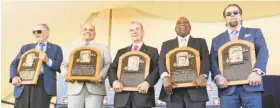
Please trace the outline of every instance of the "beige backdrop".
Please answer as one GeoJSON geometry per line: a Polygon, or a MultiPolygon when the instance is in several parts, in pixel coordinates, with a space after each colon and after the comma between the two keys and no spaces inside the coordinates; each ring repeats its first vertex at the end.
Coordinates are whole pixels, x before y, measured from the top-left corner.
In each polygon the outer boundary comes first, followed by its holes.
{"type": "MultiPolygon", "coordinates": [[[[168,5],[169,3],[163,2],[143,2],[139,3],[135,2],[27,2],[3,1],[3,8],[2,32],[2,62],[1,76],[2,86],[1,99],[12,101],[13,86],[8,83],[9,77],[9,66],[23,44],[34,42],[34,39],[31,33],[32,28],[39,23],[45,23],[49,24],[51,30],[51,34],[49,41],[57,44],[63,47],[71,41],[75,41],[79,36],[79,32],[81,24],[87,21],[92,22],[96,27],[97,36],[96,41],[104,44],[109,45],[112,57],[114,58],[117,50],[132,44],[128,33],[129,23],[132,21],[138,21],[143,24],[145,32],[144,42],[148,45],[156,47],[160,52],[161,43],[166,40],[175,38],[176,35],[174,30],[176,18],[180,16],[184,16],[189,17],[192,27],[191,35],[194,37],[206,38],[209,50],[211,46],[211,39],[220,33],[226,30],[221,13],[223,8],[228,4],[233,2],[186,2],[182,3],[174,2],[170,2],[173,6],[168,5]],[[111,40],[109,37],[109,8],[113,8],[111,40]],[[171,10],[166,7],[181,7],[171,10]],[[214,7],[205,7],[205,4],[210,4],[214,7]],[[195,4],[196,8],[191,4],[195,4]],[[193,6],[190,11],[190,6],[193,6]],[[201,8],[205,9],[204,12],[201,8]]],[[[268,75],[280,75],[280,71],[276,68],[280,59],[279,54],[280,54],[278,45],[280,40],[278,27],[280,23],[280,2],[258,2],[254,3],[242,2],[237,2],[246,9],[244,12],[244,27],[257,27],[262,29],[265,38],[268,45],[269,53],[270,54],[267,71],[268,75]],[[257,12],[255,14],[251,12],[257,12]]]]}

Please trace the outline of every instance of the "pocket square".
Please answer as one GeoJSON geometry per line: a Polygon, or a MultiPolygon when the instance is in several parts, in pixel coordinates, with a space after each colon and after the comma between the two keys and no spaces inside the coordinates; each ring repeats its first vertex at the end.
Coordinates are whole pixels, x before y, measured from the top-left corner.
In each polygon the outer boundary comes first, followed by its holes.
{"type": "Polygon", "coordinates": [[[245,34],[244,38],[245,37],[246,38],[251,36],[251,34],[245,34]]]}

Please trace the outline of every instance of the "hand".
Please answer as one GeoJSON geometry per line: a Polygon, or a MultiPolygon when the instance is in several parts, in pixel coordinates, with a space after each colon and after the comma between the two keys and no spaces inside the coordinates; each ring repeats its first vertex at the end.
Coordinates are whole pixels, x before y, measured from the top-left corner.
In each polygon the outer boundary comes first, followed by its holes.
{"type": "Polygon", "coordinates": [[[252,86],[256,86],[260,84],[261,84],[262,76],[255,72],[252,72],[248,77],[249,85],[252,86]]]}
{"type": "Polygon", "coordinates": [[[172,88],[173,90],[173,84],[175,86],[177,85],[173,82],[175,81],[173,81],[168,77],[170,76],[165,76],[163,79],[163,84],[164,90],[165,90],[167,94],[172,94],[173,93],[172,88]]]}
{"type": "Polygon", "coordinates": [[[122,83],[118,80],[115,80],[113,83],[113,90],[116,92],[122,92],[123,87],[122,83]]]}
{"type": "Polygon", "coordinates": [[[89,81],[92,82],[97,83],[101,82],[102,76],[101,75],[101,73],[97,79],[95,78],[93,78],[89,81]]]}
{"type": "Polygon", "coordinates": [[[39,57],[43,62],[47,63],[48,61],[48,57],[46,53],[42,52],[40,52],[39,57]]]}
{"type": "Polygon", "coordinates": [[[138,92],[141,93],[146,94],[148,91],[150,84],[147,82],[145,81],[143,82],[137,86],[138,92]]]}
{"type": "Polygon", "coordinates": [[[216,83],[219,88],[227,88],[228,87],[227,83],[227,79],[221,75],[219,75],[215,80],[216,83]]]}
{"type": "Polygon", "coordinates": [[[197,87],[205,87],[207,83],[207,80],[204,75],[198,75],[200,76],[195,79],[195,84],[196,82],[197,87]]]}
{"type": "Polygon", "coordinates": [[[21,81],[20,77],[16,76],[12,78],[12,84],[16,87],[20,86],[21,85],[21,81]]]}
{"type": "Polygon", "coordinates": [[[66,82],[69,82],[74,83],[75,81],[73,79],[69,78],[68,79],[66,74],[64,77],[66,82]]]}

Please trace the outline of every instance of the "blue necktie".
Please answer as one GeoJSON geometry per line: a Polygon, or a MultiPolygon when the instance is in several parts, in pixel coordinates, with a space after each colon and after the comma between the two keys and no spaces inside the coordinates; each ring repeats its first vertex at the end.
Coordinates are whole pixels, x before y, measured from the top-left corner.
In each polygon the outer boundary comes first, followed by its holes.
{"type": "Polygon", "coordinates": [[[44,48],[45,44],[44,43],[40,43],[39,46],[40,46],[40,50],[44,52],[44,48]]]}
{"type": "MultiPolygon", "coordinates": [[[[44,52],[44,48],[45,44],[44,43],[40,43],[39,46],[40,46],[40,50],[44,52]]],[[[43,64],[41,68],[41,73],[39,74],[43,74],[43,64]]]]}
{"type": "Polygon", "coordinates": [[[85,44],[84,42],[84,46],[89,46],[90,43],[86,42],[85,44]]]}

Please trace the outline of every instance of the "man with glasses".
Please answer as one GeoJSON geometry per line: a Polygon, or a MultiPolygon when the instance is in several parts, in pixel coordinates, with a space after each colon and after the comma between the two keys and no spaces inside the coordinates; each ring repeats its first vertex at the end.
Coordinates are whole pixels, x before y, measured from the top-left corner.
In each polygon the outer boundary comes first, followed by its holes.
{"type": "Polygon", "coordinates": [[[9,82],[13,84],[15,87],[14,91],[15,103],[14,107],[17,108],[49,108],[50,104],[51,96],[56,96],[56,72],[60,72],[60,69],[61,63],[63,59],[62,51],[60,46],[48,42],[49,32],[49,27],[45,24],[39,24],[34,28],[33,32],[32,32],[36,40],[36,43],[27,44],[23,46],[22,47],[20,51],[16,57],[12,62],[10,66],[10,80],[9,82]],[[21,85],[21,80],[19,76],[17,74],[17,67],[18,67],[21,56],[27,51],[36,48],[34,49],[39,49],[43,52],[40,52],[39,57],[43,62],[42,66],[37,83],[38,84],[26,85],[21,85]]]}
{"type": "MultiPolygon", "coordinates": [[[[101,53],[100,68],[100,75],[97,80],[95,79],[90,80],[92,81],[74,81],[70,79],[67,79],[67,86],[68,104],[68,108],[101,108],[103,107],[103,103],[104,97],[106,94],[105,84],[105,80],[107,77],[108,70],[110,66],[111,61],[111,56],[107,47],[107,46],[98,43],[94,40],[96,36],[95,27],[95,26],[90,23],[86,23],[82,25],[82,26],[80,34],[81,36],[81,40],[76,43],[74,42],[69,45],[69,49],[65,49],[63,53],[64,55],[63,64],[62,62],[61,69],[63,75],[65,75],[66,74],[68,70],[69,60],[71,52],[77,48],[86,46],[91,47],[97,48],[101,53]]],[[[85,58],[82,62],[90,62],[92,61],[86,57],[89,55],[86,55],[81,58],[85,58]]],[[[85,54],[91,54],[88,52],[81,52],[85,54]]]]}
{"type": "Polygon", "coordinates": [[[265,75],[268,58],[268,51],[266,43],[262,33],[259,28],[248,28],[242,26],[242,9],[236,4],[229,4],[224,10],[223,15],[226,22],[227,30],[215,37],[212,41],[212,45],[210,55],[211,67],[212,77],[219,88],[219,94],[222,108],[240,108],[240,106],[247,108],[261,108],[262,106],[261,94],[263,90],[262,75],[265,75]],[[228,42],[234,40],[245,40],[249,41],[253,43],[255,47],[256,57],[256,62],[254,66],[253,71],[248,77],[249,84],[244,85],[228,86],[227,83],[227,79],[223,76],[222,76],[218,66],[218,49],[223,45],[228,42]]]}

